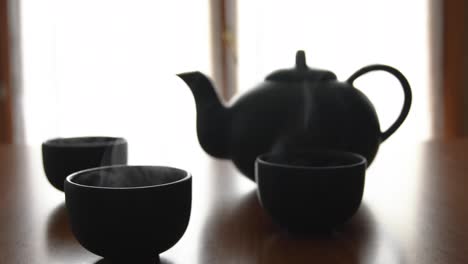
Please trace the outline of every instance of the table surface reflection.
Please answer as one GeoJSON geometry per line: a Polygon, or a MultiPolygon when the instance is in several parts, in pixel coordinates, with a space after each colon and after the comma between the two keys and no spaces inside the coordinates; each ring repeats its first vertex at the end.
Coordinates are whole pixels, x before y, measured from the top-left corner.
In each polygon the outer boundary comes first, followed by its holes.
{"type": "MultiPolygon", "coordinates": [[[[193,196],[191,220],[184,236],[173,248],[161,254],[161,264],[270,263],[468,263],[468,139],[448,142],[429,142],[420,144],[397,146],[383,144],[374,162],[367,172],[365,192],[363,202],[357,214],[345,225],[332,234],[307,238],[294,238],[281,233],[265,214],[257,200],[255,184],[240,174],[229,161],[214,160],[199,149],[183,155],[170,166],[178,164],[193,173],[193,196]]],[[[106,261],[82,248],[70,232],[64,200],[64,194],[54,189],[47,181],[42,168],[40,148],[2,144],[0,148],[0,263],[106,263],[106,261]]]]}

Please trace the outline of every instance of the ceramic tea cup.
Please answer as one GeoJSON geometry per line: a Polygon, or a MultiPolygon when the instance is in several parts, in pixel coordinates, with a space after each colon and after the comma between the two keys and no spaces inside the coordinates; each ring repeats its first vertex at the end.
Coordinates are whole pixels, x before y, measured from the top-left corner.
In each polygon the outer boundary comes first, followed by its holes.
{"type": "Polygon", "coordinates": [[[177,168],[156,166],[129,166],[122,165],[96,168],[80,171],[67,177],[65,183],[66,206],[69,214],[72,232],[82,246],[93,253],[103,257],[113,263],[155,263],[159,257],[159,253],[166,251],[174,245],[183,235],[189,222],[191,207],[192,175],[186,171],[177,168]]]}
{"type": "Polygon", "coordinates": [[[337,151],[324,150],[322,151],[314,151],[276,154],[272,153],[260,155],[256,160],[255,172],[258,189],[257,193],[261,204],[273,221],[281,228],[287,232],[294,234],[305,234],[319,232],[327,232],[344,223],[354,215],[361,203],[365,182],[366,160],[363,156],[354,153],[337,151]]]}
{"type": "Polygon", "coordinates": [[[75,137],[71,138],[56,138],[45,141],[42,145],[42,149],[43,165],[46,176],[51,184],[60,191],[64,191],[64,181],[67,176],[74,172],[95,167],[122,164],[127,164],[127,159],[128,145],[126,139],[115,137],[75,137]]]}

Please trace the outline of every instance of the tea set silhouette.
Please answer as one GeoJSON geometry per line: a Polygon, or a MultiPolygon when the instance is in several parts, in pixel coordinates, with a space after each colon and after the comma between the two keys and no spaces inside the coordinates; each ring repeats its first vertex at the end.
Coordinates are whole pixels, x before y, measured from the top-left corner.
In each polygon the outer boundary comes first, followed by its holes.
{"type": "MultiPolygon", "coordinates": [[[[279,229],[294,235],[311,236],[331,230],[343,224],[353,217],[361,204],[364,188],[366,170],[375,158],[380,144],[390,137],[403,123],[409,112],[412,100],[411,88],[405,76],[396,69],[386,65],[371,65],[361,68],[343,82],[339,82],[335,74],[330,71],[308,68],[304,51],[297,51],[295,68],[275,71],[267,76],[264,81],[228,105],[221,101],[209,78],[200,72],[190,72],[178,74],[190,89],[195,100],[197,115],[196,129],[199,142],[204,151],[213,157],[231,160],[242,174],[257,183],[257,196],[262,207],[279,229]],[[362,92],[353,86],[354,81],[361,76],[373,71],[385,71],[394,76],[403,87],[404,101],[400,114],[389,128],[382,132],[374,106],[362,92]]],[[[65,201],[72,232],[84,248],[111,261],[134,260],[158,260],[160,254],[173,246],[183,235],[190,219],[192,192],[192,177],[190,172],[176,168],[161,166],[127,166],[127,142],[124,138],[101,137],[84,137],[80,138],[55,138],[42,143],[43,164],[49,182],[56,188],[65,192],[65,201]],[[118,235],[114,232],[119,227],[118,235]]]]}

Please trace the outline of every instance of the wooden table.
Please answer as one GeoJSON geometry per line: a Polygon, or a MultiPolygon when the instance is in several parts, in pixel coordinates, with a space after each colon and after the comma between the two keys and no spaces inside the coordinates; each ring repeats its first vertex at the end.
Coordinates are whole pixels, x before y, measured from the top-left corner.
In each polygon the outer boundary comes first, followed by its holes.
{"type": "MultiPolygon", "coordinates": [[[[255,192],[255,184],[239,174],[230,162],[214,160],[198,149],[176,161],[193,172],[193,208],[190,224],[183,238],[171,249],[161,254],[161,262],[168,264],[214,264],[237,263],[241,264],[258,263],[394,263],[423,264],[440,263],[445,264],[468,263],[468,139],[445,143],[433,142],[420,144],[392,145],[390,141],[382,145],[375,161],[367,172],[364,200],[358,212],[349,223],[330,236],[315,237],[308,239],[295,239],[282,234],[270,221],[258,203],[255,192]]],[[[0,263],[106,263],[101,258],[83,249],[74,238],[69,229],[63,193],[56,190],[48,183],[42,169],[40,149],[36,147],[2,145],[0,149],[0,263]]]]}

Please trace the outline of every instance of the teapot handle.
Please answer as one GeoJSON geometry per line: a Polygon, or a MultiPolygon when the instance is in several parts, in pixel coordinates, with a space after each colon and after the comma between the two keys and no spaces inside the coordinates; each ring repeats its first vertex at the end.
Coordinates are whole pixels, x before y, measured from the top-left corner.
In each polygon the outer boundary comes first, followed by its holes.
{"type": "Polygon", "coordinates": [[[404,101],[402,109],[399,116],[396,120],[385,132],[381,132],[381,141],[383,142],[397,130],[403,122],[407,116],[409,112],[412,100],[412,94],[411,89],[409,83],[403,74],[395,68],[385,65],[375,64],[377,65],[370,65],[362,68],[349,77],[347,81],[349,84],[353,85],[353,82],[359,77],[371,71],[375,71],[380,70],[385,71],[391,74],[396,77],[402,86],[404,93],[404,101]]]}

